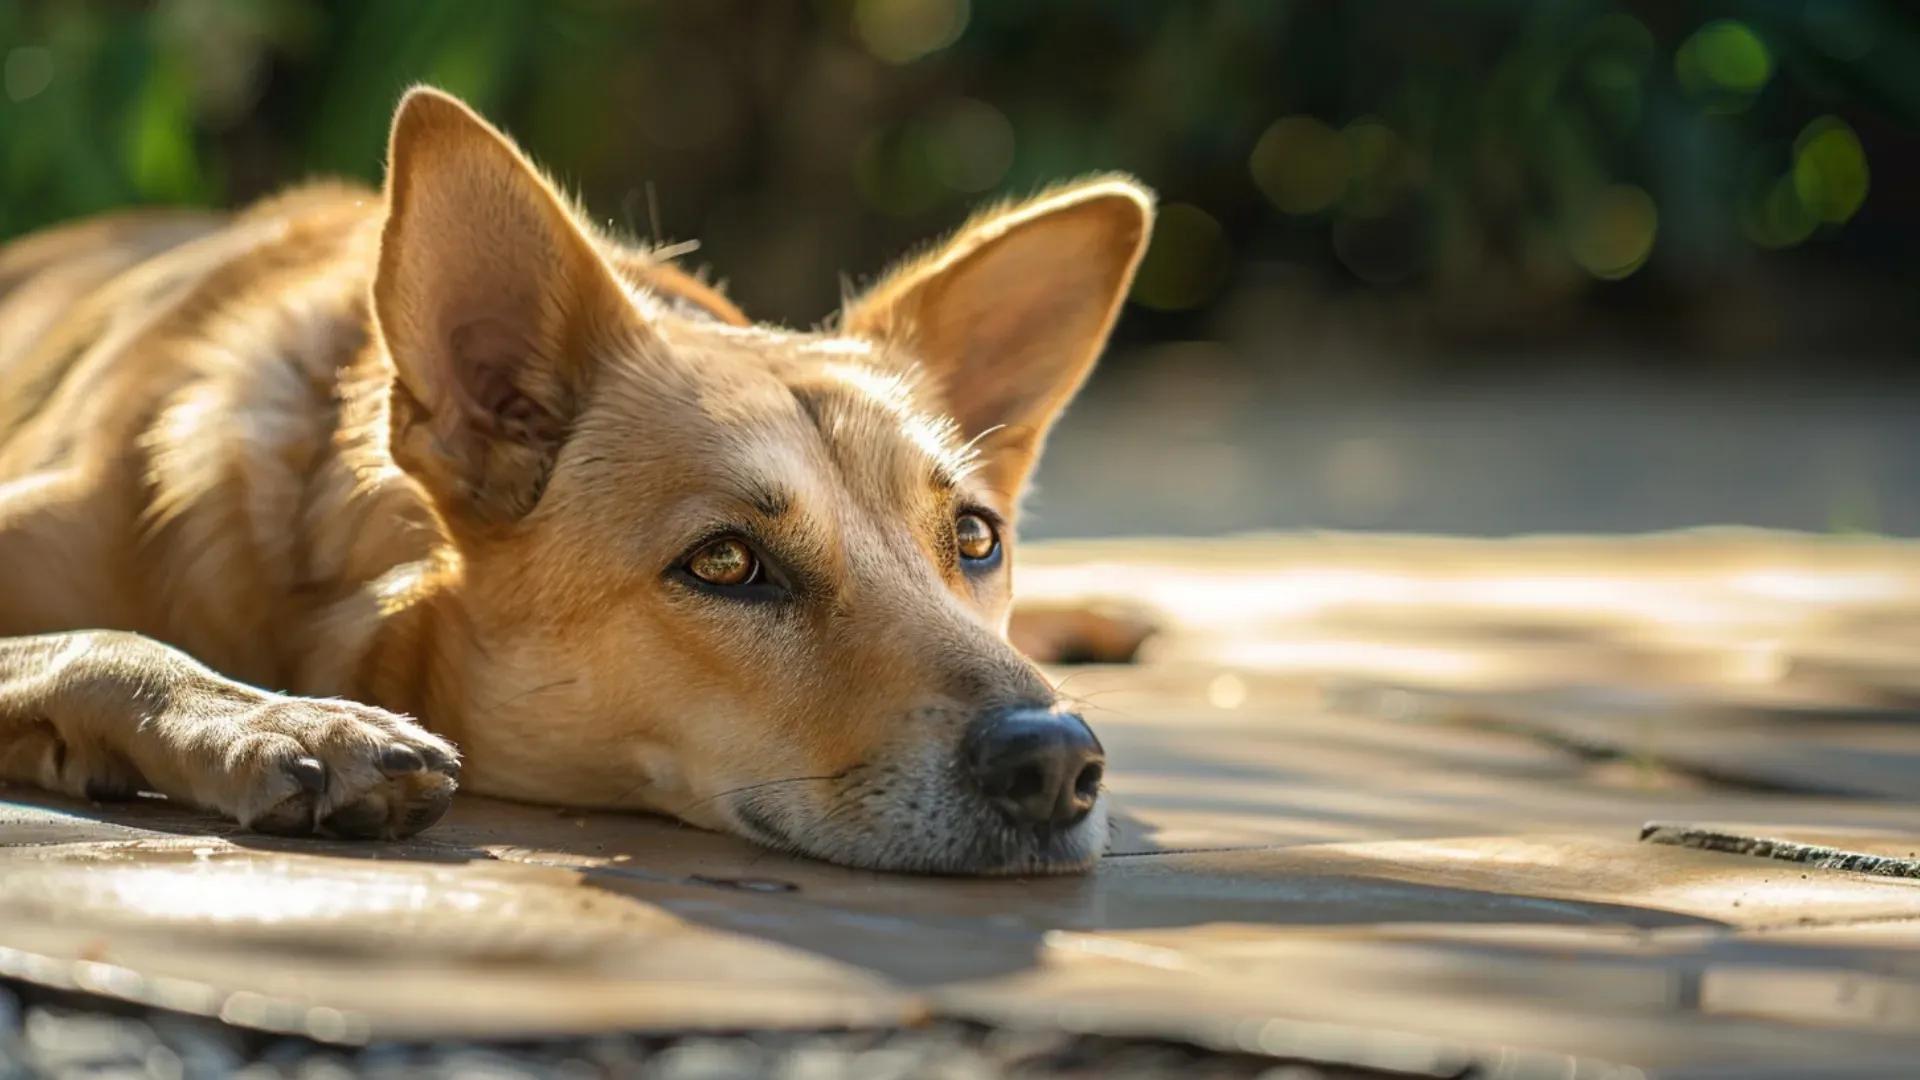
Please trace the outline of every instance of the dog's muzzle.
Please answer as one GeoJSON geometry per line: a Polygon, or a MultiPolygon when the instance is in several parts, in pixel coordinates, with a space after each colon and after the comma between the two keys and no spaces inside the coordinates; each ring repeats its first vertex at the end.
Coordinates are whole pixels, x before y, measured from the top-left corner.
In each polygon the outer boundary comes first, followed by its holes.
{"type": "Polygon", "coordinates": [[[1013,825],[1049,832],[1069,829],[1086,819],[1098,799],[1104,768],[1104,749],[1083,719],[1076,715],[1033,706],[996,709],[973,720],[962,742],[962,762],[987,801],[1013,825]]]}

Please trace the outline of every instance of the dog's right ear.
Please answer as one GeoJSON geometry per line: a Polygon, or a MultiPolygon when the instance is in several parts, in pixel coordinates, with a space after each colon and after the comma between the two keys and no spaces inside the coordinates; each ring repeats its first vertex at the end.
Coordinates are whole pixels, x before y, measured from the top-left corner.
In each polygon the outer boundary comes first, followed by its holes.
{"type": "Polygon", "coordinates": [[[1151,234],[1153,194],[1128,177],[1113,175],[1067,185],[1030,200],[978,216],[928,254],[889,272],[866,294],[849,302],[840,324],[852,334],[894,342],[912,352],[966,441],[977,451],[978,475],[1001,499],[1000,512],[1011,518],[1049,428],[1090,372],[1113,326],[1151,234]]]}
{"type": "Polygon", "coordinates": [[[456,99],[432,89],[414,89],[401,101],[392,130],[386,188],[387,212],[373,297],[378,327],[397,370],[392,395],[392,451],[396,461],[426,486],[444,513],[486,525],[515,521],[535,506],[586,391],[595,342],[618,329],[631,330],[631,308],[618,281],[565,203],[509,140],[456,99]]]}

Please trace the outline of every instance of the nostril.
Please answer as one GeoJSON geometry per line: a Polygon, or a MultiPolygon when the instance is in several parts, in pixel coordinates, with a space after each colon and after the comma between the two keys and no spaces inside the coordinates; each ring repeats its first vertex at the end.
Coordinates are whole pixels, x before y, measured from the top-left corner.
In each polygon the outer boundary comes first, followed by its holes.
{"type": "Polygon", "coordinates": [[[1090,762],[1083,767],[1075,778],[1073,787],[1076,797],[1090,802],[1096,798],[1103,778],[1103,765],[1098,762],[1090,762]]]}
{"type": "Polygon", "coordinates": [[[1044,770],[1037,764],[1023,764],[1015,770],[1004,793],[1007,797],[1016,800],[1026,800],[1043,794],[1048,782],[1044,770]]]}

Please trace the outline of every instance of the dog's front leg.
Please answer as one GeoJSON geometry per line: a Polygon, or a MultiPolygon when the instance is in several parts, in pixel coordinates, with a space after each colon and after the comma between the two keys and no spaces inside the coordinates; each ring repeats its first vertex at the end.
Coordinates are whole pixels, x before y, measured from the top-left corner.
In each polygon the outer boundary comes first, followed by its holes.
{"type": "Polygon", "coordinates": [[[89,798],[128,797],[144,789],[214,810],[256,830],[286,834],[326,833],[353,838],[398,837],[418,832],[438,819],[450,803],[459,767],[453,747],[402,716],[352,702],[280,696],[226,679],[173,648],[138,635],[110,630],[0,639],[0,778],[89,798]]]}

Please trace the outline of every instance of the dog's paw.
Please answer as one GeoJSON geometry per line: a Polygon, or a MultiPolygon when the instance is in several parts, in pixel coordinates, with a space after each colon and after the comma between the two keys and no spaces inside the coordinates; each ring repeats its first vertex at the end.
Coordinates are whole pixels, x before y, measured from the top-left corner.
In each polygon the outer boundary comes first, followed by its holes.
{"type": "Polygon", "coordinates": [[[327,835],[351,839],[396,839],[412,835],[434,824],[449,807],[459,776],[458,752],[446,742],[404,717],[377,708],[339,700],[273,698],[240,717],[241,734],[223,749],[221,766],[232,788],[220,808],[254,831],[284,835],[327,835]]]}

